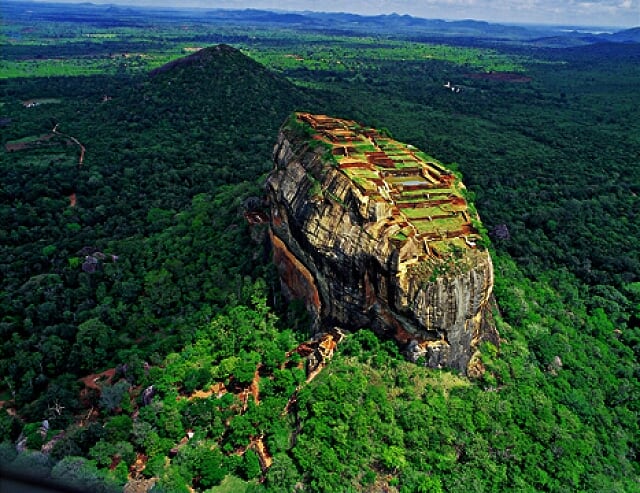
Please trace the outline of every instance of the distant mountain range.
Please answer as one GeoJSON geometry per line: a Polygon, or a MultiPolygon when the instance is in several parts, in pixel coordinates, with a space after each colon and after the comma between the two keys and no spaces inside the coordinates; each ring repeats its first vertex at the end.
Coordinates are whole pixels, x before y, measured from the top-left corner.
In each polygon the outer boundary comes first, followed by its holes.
{"type": "Polygon", "coordinates": [[[343,33],[399,35],[416,39],[435,38],[481,39],[486,42],[511,42],[555,46],[577,46],[601,42],[640,43],[640,26],[612,33],[603,33],[603,29],[572,26],[512,25],[473,20],[449,21],[438,19],[428,19],[396,14],[368,16],[347,13],[291,12],[250,9],[240,10],[177,8],[139,7],[116,5],[98,5],[89,3],[75,4],[71,10],[69,4],[32,2],[5,0],[2,9],[7,18],[58,21],[88,21],[92,17],[99,17],[101,22],[109,21],[121,25],[152,23],[156,20],[175,20],[218,24],[222,23],[287,26],[292,28],[327,31],[331,30],[343,33]]]}
{"type": "Polygon", "coordinates": [[[615,42],[640,42],[640,27],[628,29],[613,33],[602,33],[602,28],[594,28],[593,33],[588,29],[572,26],[527,26],[492,23],[474,20],[448,21],[441,19],[428,19],[396,14],[369,16],[346,13],[298,12],[281,12],[255,9],[237,10],[216,9],[207,12],[206,18],[210,20],[250,23],[280,24],[317,29],[332,29],[344,31],[375,33],[394,33],[413,36],[424,36],[429,35],[459,37],[478,37],[499,40],[539,41],[547,37],[574,41],[566,44],[587,44],[604,41],[615,42]]]}
{"type": "Polygon", "coordinates": [[[636,27],[628,29],[609,35],[600,35],[609,41],[613,42],[636,43],[640,43],[640,27],[636,27]]]}

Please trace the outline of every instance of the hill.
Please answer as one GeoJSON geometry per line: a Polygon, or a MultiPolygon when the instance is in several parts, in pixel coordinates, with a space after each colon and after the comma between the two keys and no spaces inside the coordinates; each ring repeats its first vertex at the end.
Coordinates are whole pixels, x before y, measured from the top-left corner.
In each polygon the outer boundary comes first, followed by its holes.
{"type": "MultiPolygon", "coordinates": [[[[4,376],[3,391],[11,389],[12,403],[26,420],[40,419],[50,403],[49,388],[75,388],[74,378],[121,363],[135,366],[155,352],[163,355],[174,345],[191,337],[189,327],[214,307],[228,305],[231,292],[236,296],[250,277],[259,275],[262,256],[243,248],[250,237],[242,203],[251,196],[260,196],[260,176],[269,169],[273,135],[286,115],[306,101],[298,89],[230,47],[213,47],[192,58],[203,63],[178,63],[148,76],[115,80],[90,79],[35,81],[15,91],[35,93],[41,90],[61,96],[59,104],[39,107],[30,112],[16,104],[4,137],[9,140],[36,134],[55,120],[57,129],[87,147],[82,165],[78,165],[78,147],[62,142],[2,154],[3,230],[15,232],[2,237],[3,274],[2,297],[3,333],[8,336],[2,345],[0,366],[4,376]],[[15,353],[25,354],[16,365],[15,353]]],[[[79,403],[70,402],[60,422],[71,421],[79,403]]]]}
{"type": "Polygon", "coordinates": [[[637,27],[629,29],[620,31],[613,34],[601,36],[607,40],[612,42],[631,43],[640,43],[640,27],[637,27]]]}

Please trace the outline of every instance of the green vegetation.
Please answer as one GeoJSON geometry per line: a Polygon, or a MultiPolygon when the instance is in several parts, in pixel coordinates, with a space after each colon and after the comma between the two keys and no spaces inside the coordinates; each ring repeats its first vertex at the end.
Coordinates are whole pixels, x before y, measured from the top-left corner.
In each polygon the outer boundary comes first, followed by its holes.
{"type": "Polygon", "coordinates": [[[409,62],[413,61],[430,60],[444,61],[488,72],[493,71],[519,72],[524,70],[522,63],[526,61],[521,57],[500,53],[495,50],[438,44],[427,44],[396,40],[384,40],[372,37],[354,37],[311,35],[304,35],[296,38],[300,40],[295,53],[285,53],[281,48],[269,49],[244,49],[246,54],[275,70],[287,73],[298,70],[347,72],[361,70],[375,69],[381,61],[409,62]]]}
{"type": "MultiPolygon", "coordinates": [[[[32,15],[26,15],[18,8],[7,11],[13,23],[3,26],[3,58],[0,62],[0,78],[68,76],[103,74],[141,73],[160,66],[204,46],[226,42],[238,47],[247,55],[274,70],[286,74],[301,72],[338,73],[355,75],[359,72],[379,69],[381,62],[441,61],[485,72],[524,72],[526,63],[534,62],[530,56],[501,52],[492,48],[434,43],[428,44],[380,35],[343,35],[283,28],[258,27],[254,24],[241,27],[229,21],[196,13],[187,17],[182,13],[163,20],[161,24],[150,23],[144,12],[119,12],[115,8],[113,14],[89,8],[85,14],[78,12],[79,23],[57,13],[46,13],[47,6],[39,6],[32,15]],[[93,18],[90,26],[82,25],[83,17],[93,18]],[[37,54],[30,51],[35,47],[40,48],[37,54]]],[[[296,82],[307,87],[321,87],[320,82],[304,79],[296,82]]],[[[155,12],[156,16],[167,14],[155,12]]]]}
{"type": "Polygon", "coordinates": [[[549,51],[528,46],[484,47],[480,39],[455,40],[455,46],[404,39],[235,25],[229,20],[219,29],[189,21],[142,22],[132,9],[111,26],[79,22],[28,22],[19,14],[3,24],[0,100],[0,336],[0,465],[73,484],[87,491],[120,491],[128,476],[160,478],[153,491],[292,491],[298,482],[307,491],[594,491],[638,491],[639,483],[640,342],[639,167],[640,144],[637,46],[606,44],[549,51]],[[406,362],[395,344],[364,331],[348,335],[327,367],[307,384],[300,356],[288,353],[309,335],[303,306],[285,303],[263,245],[265,225],[249,226],[242,213],[261,210],[261,188],[279,126],[294,109],[349,118],[380,128],[448,163],[457,162],[493,242],[500,349],[485,344],[477,363],[487,371],[476,380],[406,362]],[[234,50],[219,48],[150,76],[146,71],[197,46],[228,41],[280,72],[278,76],[234,50]],[[78,145],[42,145],[9,152],[4,145],[45,135],[56,125],[87,148],[81,167],[78,145]],[[532,78],[521,83],[466,77],[474,68],[491,69],[484,56],[532,78]],[[258,436],[274,461],[266,473],[260,469],[258,436]],[[23,100],[54,98],[60,103],[24,108],[23,100]],[[247,390],[259,369],[258,403],[247,390]],[[458,94],[441,87],[448,79],[464,88],[458,94]],[[112,378],[79,380],[107,369],[112,378]],[[307,53],[308,65],[285,55],[307,53]],[[22,435],[27,451],[17,454],[15,444],[22,435]],[[144,455],[145,469],[137,469],[136,460],[144,455]],[[296,402],[283,411],[299,386],[296,402]]]}
{"type": "MultiPolygon", "coordinates": [[[[434,491],[468,491],[471,483],[478,490],[561,491],[565,488],[591,490],[614,488],[623,491],[635,491],[638,476],[631,472],[635,466],[625,457],[620,463],[617,451],[629,448],[631,435],[617,437],[615,446],[603,433],[602,425],[609,420],[634,419],[618,406],[608,407],[604,393],[584,394],[580,391],[584,368],[597,380],[610,378],[620,367],[619,355],[629,351],[621,342],[597,343],[595,337],[572,327],[576,320],[589,326],[596,321],[587,315],[584,305],[568,304],[564,295],[548,287],[547,282],[530,282],[521,277],[511,260],[499,258],[497,268],[509,277],[509,285],[500,283],[498,296],[522,300],[523,327],[540,327],[535,331],[516,331],[508,324],[500,323],[501,336],[506,339],[498,360],[493,349],[487,347],[482,360],[489,370],[482,382],[470,385],[445,372],[436,374],[398,360],[393,348],[375,341],[372,334],[360,332],[346,342],[330,367],[299,396],[300,410],[307,424],[294,449],[299,461],[314,461],[306,467],[309,482],[322,491],[340,490],[339,481],[348,482],[359,490],[372,479],[357,471],[374,471],[376,481],[397,485],[400,491],[417,491],[428,486],[434,491]],[[593,370],[592,343],[612,367],[593,370]],[[616,473],[595,473],[606,464],[615,465],[616,473]],[[543,303],[546,309],[542,318],[534,306],[543,303]],[[564,354],[559,368],[555,359],[556,351],[564,354]],[[557,344],[570,344],[572,349],[564,353],[557,344]],[[576,317],[571,323],[565,317],[576,317]],[[558,332],[550,336],[554,326],[558,332]]],[[[565,289],[570,279],[559,276],[554,279],[565,289]]]]}
{"type": "MultiPolygon", "coordinates": [[[[526,58],[500,53],[492,49],[434,44],[429,45],[401,40],[382,40],[376,37],[347,38],[338,36],[304,33],[281,33],[277,35],[272,31],[266,30],[253,33],[263,40],[256,45],[246,42],[238,44],[244,53],[274,70],[285,73],[303,70],[308,71],[349,73],[358,70],[375,69],[382,60],[399,62],[429,60],[444,61],[487,72],[496,71],[521,72],[526,58]],[[288,47],[295,38],[296,53],[287,53],[288,47]]],[[[186,36],[183,28],[176,27],[143,36],[135,29],[120,29],[116,32],[89,34],[79,32],[72,26],[61,24],[51,26],[53,36],[63,34],[67,38],[63,42],[64,51],[60,53],[51,52],[51,58],[22,59],[23,47],[37,45],[41,40],[36,32],[21,41],[9,40],[7,57],[0,62],[0,78],[63,76],[98,74],[135,73],[155,68],[191,52],[194,40],[212,37],[206,24],[193,22],[188,25],[189,32],[186,36]],[[155,50],[149,51],[148,43],[153,42],[155,50]],[[95,52],[90,56],[86,54],[87,50],[95,52]]],[[[216,38],[220,41],[235,37],[237,29],[223,26],[216,38]]],[[[209,38],[206,44],[217,41],[209,38]]]]}
{"type": "MultiPolygon", "coordinates": [[[[299,112],[295,119],[290,118],[287,125],[290,130],[303,132],[302,141],[313,143],[318,142],[329,150],[325,158],[337,166],[362,193],[374,199],[387,201],[395,207],[401,205],[388,221],[405,224],[408,220],[410,225],[407,231],[392,235],[395,241],[404,241],[412,230],[419,235],[428,235],[427,239],[432,240],[435,235],[442,240],[467,235],[475,237],[475,232],[481,228],[475,209],[469,208],[475,222],[473,227],[466,213],[467,204],[460,196],[461,182],[453,178],[442,165],[435,162],[426,163],[405,145],[390,139],[382,139],[379,132],[374,129],[363,128],[354,122],[330,117],[299,112]],[[430,196],[432,186],[449,187],[436,190],[448,192],[443,196],[430,196]],[[420,190],[420,199],[413,193],[406,197],[404,192],[415,192],[415,186],[420,190]],[[407,207],[409,203],[420,207],[407,207]]],[[[310,174],[306,174],[311,185],[309,192],[309,197],[320,197],[322,193],[321,183],[310,174]]],[[[457,242],[464,248],[478,245],[474,243],[457,242]]],[[[488,240],[480,246],[487,246],[488,240]]]]}

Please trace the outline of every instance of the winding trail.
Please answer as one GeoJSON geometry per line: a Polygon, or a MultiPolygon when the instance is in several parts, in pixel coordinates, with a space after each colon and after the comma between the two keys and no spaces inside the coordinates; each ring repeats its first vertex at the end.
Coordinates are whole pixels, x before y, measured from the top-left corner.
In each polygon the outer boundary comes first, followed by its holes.
{"type": "MultiPolygon", "coordinates": [[[[298,435],[301,431],[301,422],[298,412],[298,396],[301,389],[315,378],[326,367],[333,355],[338,344],[342,341],[344,334],[339,329],[335,328],[301,344],[286,354],[286,361],[282,364],[282,368],[289,364],[292,356],[296,354],[302,357],[298,364],[300,368],[306,368],[306,381],[298,385],[281,412],[282,417],[292,413],[296,422],[290,444],[295,445],[298,435]]],[[[235,390],[229,389],[221,382],[215,383],[205,390],[198,390],[182,397],[189,400],[200,399],[205,399],[215,395],[218,399],[230,391],[240,400],[240,414],[244,414],[249,409],[249,397],[253,398],[255,405],[260,405],[260,379],[265,378],[270,378],[274,375],[268,372],[261,376],[260,371],[263,367],[259,365],[255,370],[252,381],[247,385],[235,390]]],[[[242,457],[248,450],[253,450],[257,455],[263,475],[262,480],[273,463],[273,458],[268,449],[264,434],[249,436],[249,443],[233,453],[242,457]]],[[[110,368],[101,372],[88,375],[79,379],[83,386],[81,397],[86,399],[90,390],[101,392],[104,385],[112,385],[116,372],[116,368],[110,368]]],[[[145,469],[147,457],[139,453],[135,465],[130,471],[129,479],[135,482],[141,480],[140,473],[145,469]]],[[[82,427],[98,418],[98,411],[92,406],[85,417],[78,423],[82,427]]],[[[177,446],[172,449],[172,453],[177,454],[180,448],[187,444],[194,434],[189,429],[177,446]]],[[[0,401],[0,408],[7,403],[0,401]]]]}
{"type": "MultiPolygon", "coordinates": [[[[300,420],[298,415],[297,398],[301,389],[315,378],[326,366],[332,357],[337,346],[342,341],[344,334],[338,328],[334,329],[302,344],[286,354],[287,360],[282,366],[286,366],[295,353],[304,358],[299,364],[301,369],[306,367],[307,373],[305,382],[298,385],[283,409],[281,415],[294,414],[296,421],[296,425],[291,442],[294,445],[301,430],[300,420]]],[[[241,414],[245,413],[249,406],[249,396],[253,397],[255,405],[260,405],[260,378],[272,378],[272,374],[259,375],[263,366],[259,365],[256,369],[252,380],[250,384],[234,392],[241,404],[241,414]]],[[[249,444],[235,451],[235,455],[243,455],[249,450],[253,450],[257,455],[264,475],[273,463],[273,459],[264,440],[264,434],[251,436],[249,444]]],[[[185,397],[189,400],[204,398],[208,398],[213,395],[220,397],[230,391],[220,382],[213,385],[208,390],[198,390],[185,397]]],[[[104,375],[102,374],[86,376],[83,380],[87,386],[95,381],[95,377],[104,375]]],[[[184,438],[176,450],[188,442],[188,438],[184,438]]]]}
{"type": "MultiPolygon", "coordinates": [[[[69,140],[75,144],[80,147],[80,153],[78,161],[78,171],[82,168],[86,151],[86,147],[76,138],[72,136],[58,131],[59,123],[56,123],[52,130],[52,134],[60,136],[65,138],[69,140]]],[[[69,195],[70,207],[75,207],[77,203],[77,196],[75,192],[69,195]]]]}
{"type": "Polygon", "coordinates": [[[78,162],[78,168],[82,167],[86,150],[85,146],[76,138],[67,134],[60,132],[57,129],[60,123],[56,123],[53,129],[52,128],[52,133],[61,136],[70,140],[74,143],[79,146],[80,150],[80,154],[78,162]]]}

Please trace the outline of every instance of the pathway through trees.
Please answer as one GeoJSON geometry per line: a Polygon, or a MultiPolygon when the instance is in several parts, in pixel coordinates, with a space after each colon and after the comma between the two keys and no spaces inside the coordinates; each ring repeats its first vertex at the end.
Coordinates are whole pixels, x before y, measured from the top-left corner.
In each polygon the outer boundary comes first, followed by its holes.
{"type": "MultiPolygon", "coordinates": [[[[80,153],[78,161],[78,170],[82,167],[86,150],[85,146],[76,138],[67,134],[57,131],[59,124],[60,123],[56,123],[52,130],[52,134],[58,135],[65,138],[69,140],[75,144],[80,147],[80,153]]],[[[77,197],[74,191],[73,193],[69,195],[70,207],[75,207],[77,203],[77,197]]]]}

